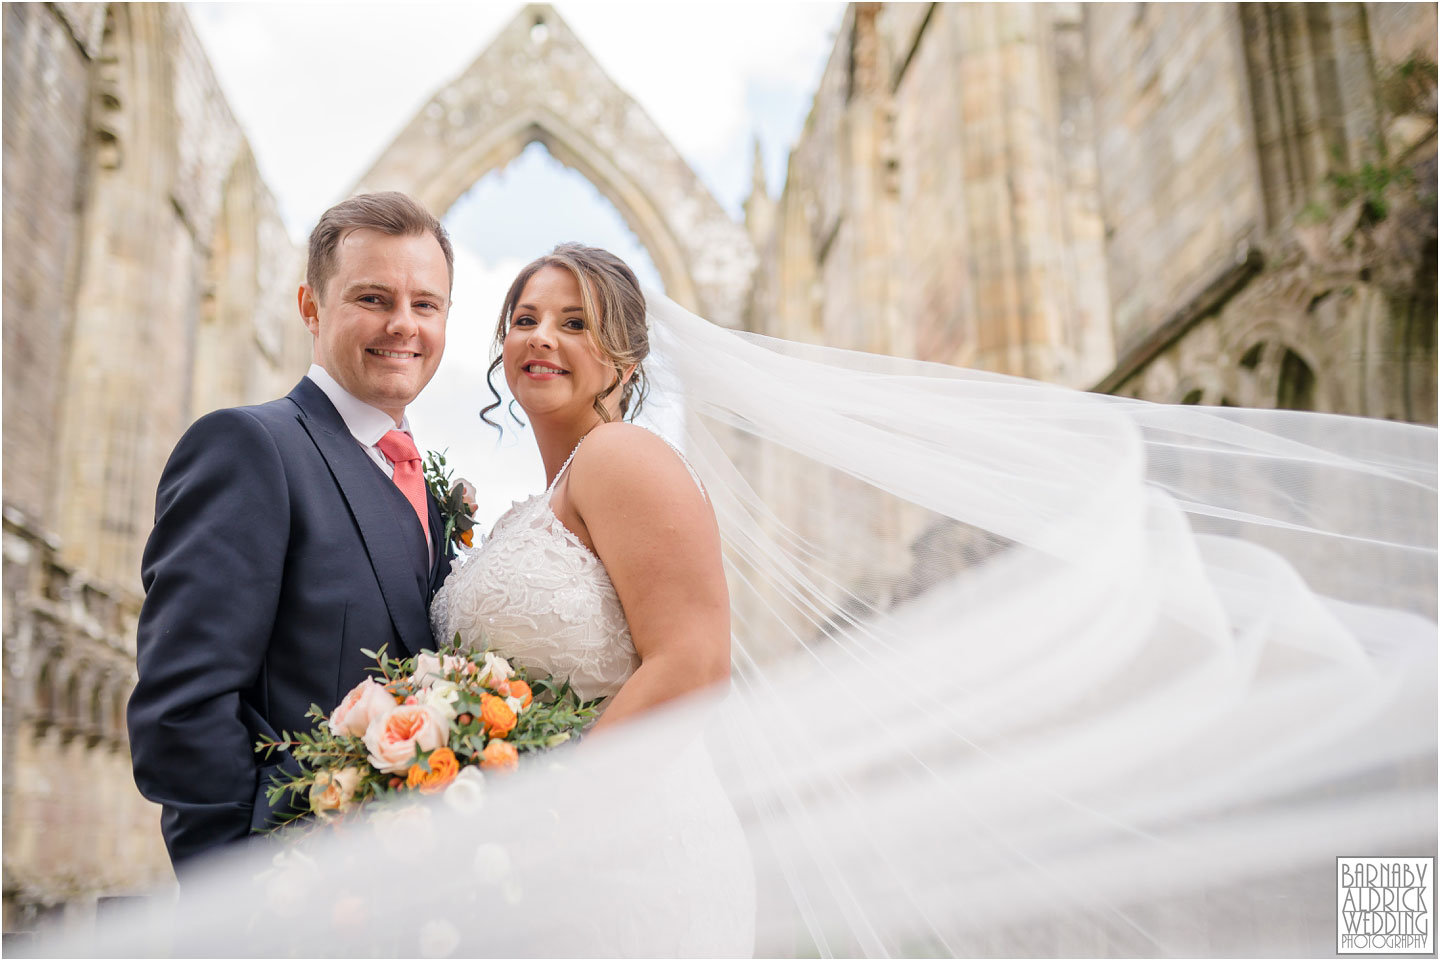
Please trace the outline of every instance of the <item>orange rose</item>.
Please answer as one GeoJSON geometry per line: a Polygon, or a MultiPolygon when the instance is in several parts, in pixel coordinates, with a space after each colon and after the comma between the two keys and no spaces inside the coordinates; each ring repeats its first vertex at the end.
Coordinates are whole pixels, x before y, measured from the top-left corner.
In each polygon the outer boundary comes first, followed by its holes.
{"type": "Polygon", "coordinates": [[[517,723],[517,715],[501,698],[482,691],[481,698],[481,719],[487,734],[494,738],[505,738],[517,723]]]}
{"type": "Polygon", "coordinates": [[[464,547],[469,548],[473,547],[473,529],[459,532],[457,536],[459,541],[464,547]]]}
{"type": "Polygon", "coordinates": [[[507,772],[515,770],[518,765],[518,752],[514,746],[505,741],[496,739],[488,742],[481,755],[480,768],[487,770],[492,770],[498,772],[507,772]]]}
{"type": "Polygon", "coordinates": [[[521,701],[521,709],[528,707],[532,701],[532,692],[527,682],[516,678],[508,681],[509,692],[509,696],[517,698],[521,701]]]}
{"type": "Polygon", "coordinates": [[[425,794],[437,793],[455,779],[460,767],[458,760],[450,748],[442,747],[432,752],[428,758],[429,772],[425,771],[420,763],[412,765],[409,769],[406,781],[407,787],[414,788],[425,794]]]}

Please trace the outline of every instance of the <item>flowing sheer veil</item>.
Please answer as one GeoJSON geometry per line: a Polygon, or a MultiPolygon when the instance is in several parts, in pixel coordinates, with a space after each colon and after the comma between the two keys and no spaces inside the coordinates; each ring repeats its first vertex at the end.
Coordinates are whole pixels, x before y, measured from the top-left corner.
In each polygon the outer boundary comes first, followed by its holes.
{"type": "Polygon", "coordinates": [[[720,329],[651,293],[653,398],[710,494],[723,533],[735,631],[732,691],[694,699],[487,784],[483,805],[452,803],[351,827],[306,853],[259,847],[188,886],[179,913],[110,920],[90,943],[49,941],[48,950],[111,953],[515,955],[618,952],[573,933],[606,912],[684,917],[686,893],[666,873],[665,763],[702,732],[755,866],[758,954],[870,955],[1328,954],[1335,950],[1335,857],[1436,853],[1436,431],[1412,425],[1298,412],[1160,406],[955,368],[791,343],[720,329]],[[616,904],[616,878],[642,886],[649,896],[616,904]]]}

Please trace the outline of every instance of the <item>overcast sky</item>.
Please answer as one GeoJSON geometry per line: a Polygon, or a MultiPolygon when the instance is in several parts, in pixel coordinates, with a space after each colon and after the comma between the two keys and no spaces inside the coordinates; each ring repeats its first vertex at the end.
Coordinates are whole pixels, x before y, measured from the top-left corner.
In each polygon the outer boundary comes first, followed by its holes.
{"type": "MultiPolygon", "coordinates": [[[[246,134],[291,235],[301,243],[323,210],[344,196],[432,94],[464,71],[521,6],[484,3],[191,3],[189,11],[228,100],[246,134]]],[[[750,188],[753,140],[759,137],[772,193],[779,191],[790,148],[799,135],[843,15],[843,3],[769,3],[761,4],[653,3],[647,4],[559,3],[556,10],[609,75],[643,106],[720,202],[736,219],[750,188]]],[[[457,248],[456,287],[441,370],[409,413],[421,449],[448,448],[451,461],[483,490],[481,521],[486,528],[503,506],[545,485],[529,436],[510,431],[497,449],[495,432],[479,422],[477,411],[491,400],[483,379],[503,290],[522,265],[561,241],[576,240],[612,250],[635,266],[643,281],[660,286],[650,260],[614,208],[582,176],[559,165],[536,144],[503,171],[487,175],[444,216],[457,248]]]]}

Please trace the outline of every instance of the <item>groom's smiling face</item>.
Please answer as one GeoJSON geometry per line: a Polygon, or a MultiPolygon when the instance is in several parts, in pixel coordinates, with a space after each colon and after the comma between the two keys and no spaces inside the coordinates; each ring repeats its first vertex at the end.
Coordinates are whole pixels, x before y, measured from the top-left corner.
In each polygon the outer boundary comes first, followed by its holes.
{"type": "Polygon", "coordinates": [[[368,227],[349,232],[338,245],[335,267],[319,299],[308,286],[300,288],[300,310],[314,337],[314,360],[354,397],[391,415],[398,424],[406,407],[432,378],[443,352],[449,301],[449,270],[443,251],[433,234],[393,236],[368,227]]]}

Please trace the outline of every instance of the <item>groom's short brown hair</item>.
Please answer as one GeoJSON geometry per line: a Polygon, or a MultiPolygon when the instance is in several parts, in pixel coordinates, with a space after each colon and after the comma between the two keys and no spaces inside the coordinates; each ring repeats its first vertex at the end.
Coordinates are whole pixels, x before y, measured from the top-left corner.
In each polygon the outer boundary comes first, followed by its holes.
{"type": "Polygon", "coordinates": [[[404,193],[389,191],[358,195],[333,206],[323,214],[309,237],[306,282],[317,302],[322,302],[326,284],[335,270],[338,246],[345,236],[356,229],[370,228],[392,236],[433,235],[441,247],[446,260],[451,288],[454,280],[453,249],[444,225],[419,203],[404,193]]]}

